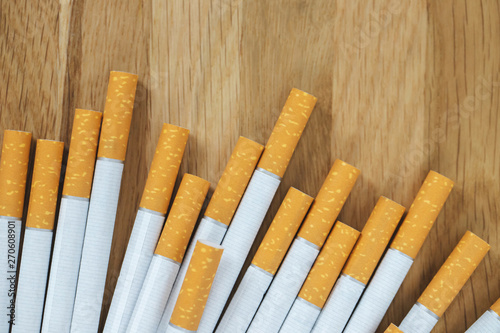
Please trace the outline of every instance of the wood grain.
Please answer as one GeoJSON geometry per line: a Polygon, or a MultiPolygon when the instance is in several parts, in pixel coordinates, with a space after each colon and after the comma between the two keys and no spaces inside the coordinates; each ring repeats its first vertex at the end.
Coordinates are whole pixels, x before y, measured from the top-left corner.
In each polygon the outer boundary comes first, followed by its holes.
{"type": "Polygon", "coordinates": [[[361,229],[378,197],[383,194],[408,207],[428,170],[433,169],[455,180],[456,185],[444,209],[381,326],[385,328],[391,322],[399,323],[466,230],[471,230],[492,244],[491,251],[432,332],[463,333],[500,295],[500,232],[498,221],[500,214],[500,4],[494,0],[470,1],[373,0],[369,1],[290,0],[257,1],[227,0],[198,1],[124,0],[120,1],[68,0],[18,1],[0,0],[0,132],[7,128],[32,131],[34,138],[64,140],[67,149],[75,107],[103,110],[109,70],[136,72],[140,78],[114,236],[101,323],[105,318],[161,126],[164,121],[189,128],[191,135],[181,169],[210,180],[213,191],[239,134],[265,144],[290,89],[296,87],[316,95],[319,101],[252,250],[256,249],[288,188],[293,186],[315,196],[334,159],[340,158],[360,168],[362,175],[339,218],[344,222],[361,229]]]}

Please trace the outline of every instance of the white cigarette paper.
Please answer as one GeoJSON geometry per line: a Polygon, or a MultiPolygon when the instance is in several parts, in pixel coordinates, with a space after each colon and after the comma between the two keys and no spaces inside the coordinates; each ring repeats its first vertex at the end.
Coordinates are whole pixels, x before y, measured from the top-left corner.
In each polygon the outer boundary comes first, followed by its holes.
{"type": "Polygon", "coordinates": [[[405,317],[403,321],[399,326],[400,330],[406,333],[430,333],[439,320],[439,317],[431,311],[421,304],[417,302],[411,309],[409,313],[405,317]]]}
{"type": "Polygon", "coordinates": [[[291,332],[289,333],[302,332],[311,332],[312,329],[321,311],[321,308],[299,297],[297,297],[293,304],[293,305],[288,314],[286,319],[281,328],[279,332],[284,333],[291,332]]]}
{"type": "Polygon", "coordinates": [[[26,228],[25,232],[18,285],[18,292],[16,298],[16,319],[12,327],[12,332],[26,333],[33,332],[40,332],[46,287],[52,243],[53,234],[52,230],[36,228],[26,228]]]}
{"type": "Polygon", "coordinates": [[[314,244],[302,238],[298,237],[293,243],[285,259],[261,304],[248,330],[249,333],[254,332],[278,332],[288,313],[319,252],[319,248],[314,244]]]}
{"type": "Polygon", "coordinates": [[[489,308],[465,333],[496,333],[500,332],[500,316],[496,312],[489,308]]]}

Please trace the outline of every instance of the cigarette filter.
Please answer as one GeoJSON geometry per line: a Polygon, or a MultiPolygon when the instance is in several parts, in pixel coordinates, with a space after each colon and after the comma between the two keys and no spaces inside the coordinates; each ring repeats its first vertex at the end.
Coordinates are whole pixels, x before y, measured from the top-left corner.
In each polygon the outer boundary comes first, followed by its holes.
{"type": "Polygon", "coordinates": [[[313,200],[313,198],[298,190],[290,188],[281,205],[256,254],[253,259],[252,264],[248,269],[221,321],[217,328],[217,333],[232,332],[246,332],[250,323],[258,308],[277,270],[297,232],[297,231],[309,208],[313,200]]]}
{"type": "Polygon", "coordinates": [[[317,333],[326,332],[342,332],[350,317],[359,299],[389,242],[405,210],[404,207],[382,196],[375,206],[361,234],[361,236],[355,248],[346,263],[341,275],[321,312],[314,328],[313,332],[317,333]]]}
{"type": "Polygon", "coordinates": [[[101,134],[99,145],[86,227],[80,265],[78,281],[71,326],[72,332],[96,332],[98,327],[114,228],[123,170],[137,82],[137,75],[120,72],[111,72],[104,111],[101,134]]]}
{"type": "Polygon", "coordinates": [[[76,109],[75,113],[63,188],[53,252],[50,268],[50,272],[42,324],[42,332],[47,333],[69,332],[73,309],[86,222],[95,163],[98,140],[102,116],[100,112],[76,109]]]}
{"type": "Polygon", "coordinates": [[[168,124],[164,124],[151,166],[146,184],[129,242],[106,321],[104,332],[116,333],[125,332],[147,272],[164,222],[164,217],[168,207],[189,134],[189,130],[168,124]]]}
{"type": "Polygon", "coordinates": [[[223,251],[222,247],[216,244],[202,240],[197,241],[197,242],[180,292],[168,327],[166,331],[158,331],[161,332],[173,333],[182,332],[196,332],[203,314],[204,309],[216,274],[223,251]]]}
{"type": "Polygon", "coordinates": [[[281,328],[279,332],[304,332],[309,333],[312,329],[340,273],[360,234],[358,231],[340,222],[337,222],[311,270],[281,328]]]}
{"type": "Polygon", "coordinates": [[[315,200],[303,224],[276,277],[270,287],[250,327],[248,332],[278,332],[286,317],[319,252],[321,247],[325,241],[359,174],[359,170],[338,159],[332,167],[315,200]]]}
{"type": "Polygon", "coordinates": [[[443,206],[453,186],[453,181],[433,171],[430,171],[421,187],[392,243],[387,251],[349,321],[343,333],[370,333],[375,332],[408,272],[426,237],[443,206]]]}
{"type": "Polygon", "coordinates": [[[131,316],[126,332],[156,333],[169,296],[176,277],[190,238],[210,185],[208,181],[186,173],[183,178],[157,245],[155,251],[131,316]]]}
{"type": "Polygon", "coordinates": [[[251,179],[222,244],[225,250],[220,266],[219,273],[214,281],[214,285],[210,294],[202,320],[199,327],[200,332],[213,332],[250,249],[278,187],[294,150],[316,102],[316,97],[293,88],[288,98],[272,133],[257,167],[251,179]]]}
{"type": "Polygon", "coordinates": [[[439,319],[443,314],[460,291],[489,250],[490,246],[484,241],[468,230],[453,251],[434,277],[410,311],[403,320],[399,328],[407,333],[430,333],[439,319]]]}
{"type": "Polygon", "coordinates": [[[38,140],[37,145],[26,225],[20,269],[19,279],[17,287],[15,309],[15,320],[12,326],[12,332],[26,333],[33,332],[40,332],[45,295],[52,242],[54,221],[57,203],[61,167],[65,143],[56,141],[38,140]]]}
{"type": "Polygon", "coordinates": [[[496,303],[491,306],[491,308],[484,313],[465,333],[495,333],[500,332],[500,298],[496,303]]]}
{"type": "Polygon", "coordinates": [[[26,132],[6,130],[4,134],[0,164],[0,243],[3,248],[7,250],[7,255],[2,263],[3,271],[3,276],[0,280],[0,305],[2,309],[6,309],[9,313],[8,317],[0,321],[0,332],[8,332],[11,321],[15,318],[14,305],[14,292],[15,288],[19,243],[21,228],[21,221],[24,204],[25,189],[27,176],[32,134],[26,132]]]}
{"type": "Polygon", "coordinates": [[[393,324],[391,322],[391,325],[386,329],[385,333],[405,333],[402,331],[397,327],[393,324]]]}
{"type": "Polygon", "coordinates": [[[159,326],[158,331],[162,332],[166,331],[168,325],[191,259],[192,254],[197,240],[203,239],[220,245],[248,183],[263,150],[263,146],[251,140],[240,137],[232,153],[228,163],[214,192],[205,213],[186,252],[185,258],[181,266],[169,298],[159,326]]]}

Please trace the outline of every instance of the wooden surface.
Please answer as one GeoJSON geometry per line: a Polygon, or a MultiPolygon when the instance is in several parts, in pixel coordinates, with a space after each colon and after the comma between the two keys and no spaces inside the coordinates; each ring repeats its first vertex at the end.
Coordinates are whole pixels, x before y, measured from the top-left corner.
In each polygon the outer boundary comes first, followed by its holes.
{"type": "Polygon", "coordinates": [[[315,196],[334,159],[340,158],[361,168],[362,174],[340,216],[343,222],[361,229],[378,197],[383,194],[408,207],[430,168],[456,180],[455,188],[381,326],[400,322],[466,230],[470,230],[489,241],[493,248],[432,332],[461,333],[500,296],[500,185],[500,74],[500,4],[496,0],[470,1],[382,1],[281,0],[263,1],[221,0],[204,1],[158,0],[127,1],[67,0],[53,1],[1,0],[0,32],[0,132],[7,128],[31,131],[35,137],[68,141],[75,107],[103,110],[109,70],[135,71],[140,76],[106,288],[103,317],[107,311],[162,122],[168,122],[189,128],[192,132],[180,172],[195,173],[216,185],[239,134],[265,144],[290,89],[296,87],[316,95],[319,100],[254,246],[255,250],[289,186],[293,186],[315,196]]]}

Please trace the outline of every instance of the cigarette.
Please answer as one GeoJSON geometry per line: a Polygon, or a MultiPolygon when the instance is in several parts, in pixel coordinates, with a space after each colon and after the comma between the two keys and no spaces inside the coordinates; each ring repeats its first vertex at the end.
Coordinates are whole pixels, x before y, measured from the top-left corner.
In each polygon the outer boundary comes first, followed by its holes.
{"type": "Polygon", "coordinates": [[[340,222],[337,222],[325,245],[321,251],[297,297],[280,330],[281,333],[290,332],[311,332],[316,321],[342,269],[359,237],[360,232],[340,222]]]}
{"type": "Polygon", "coordinates": [[[346,327],[343,333],[373,333],[380,324],[387,310],[405,278],[414,260],[451,191],[453,184],[451,180],[434,171],[430,171],[421,187],[392,243],[380,263],[346,327]]]}
{"type": "Polygon", "coordinates": [[[86,226],[75,299],[71,325],[72,331],[95,332],[98,328],[104,291],[115,222],[123,170],[138,77],[134,74],[112,71],[110,75],[97,157],[86,226]]]}
{"type": "Polygon", "coordinates": [[[189,130],[168,124],[164,124],[162,130],[150,170],[128,245],[104,328],[104,332],[122,333],[126,331],[129,321],[154,253],[155,247],[158,241],[181,162],[189,134],[189,130]]]}
{"type": "Polygon", "coordinates": [[[232,153],[228,163],[214,192],[203,217],[198,226],[191,242],[189,246],[173,287],[158,329],[159,332],[164,332],[167,328],[191,259],[197,240],[203,239],[217,244],[221,243],[241,199],[264,148],[263,146],[253,141],[243,137],[240,137],[232,153]]]}
{"type": "Polygon", "coordinates": [[[15,309],[15,319],[12,324],[12,332],[26,333],[31,332],[40,332],[50,258],[52,245],[53,231],[57,202],[61,167],[64,149],[64,142],[44,140],[38,140],[37,144],[29,204],[18,283],[17,287],[15,309]]]}
{"type": "Polygon", "coordinates": [[[0,243],[4,249],[8,249],[8,256],[4,257],[3,268],[4,266],[3,276],[0,280],[0,308],[9,310],[8,320],[4,320],[0,321],[0,331],[4,332],[8,332],[10,326],[9,322],[15,318],[13,293],[8,291],[15,289],[19,242],[21,230],[21,220],[23,213],[25,191],[32,135],[31,133],[9,130],[5,130],[3,139],[2,150],[0,161],[0,223],[2,227],[0,231],[0,243]]]}
{"type": "Polygon", "coordinates": [[[480,238],[468,230],[458,244],[441,267],[410,311],[399,326],[401,330],[407,333],[419,332],[426,333],[430,333],[438,321],[458,294],[489,250],[490,246],[480,238]]]}
{"type": "Polygon", "coordinates": [[[212,285],[214,279],[216,275],[223,251],[222,247],[214,243],[203,240],[198,240],[192,255],[186,275],[169,324],[166,331],[157,331],[159,332],[174,333],[197,332],[212,285]]]}
{"type": "Polygon", "coordinates": [[[312,332],[316,333],[329,332],[342,332],[350,317],[366,286],[390,240],[406,208],[385,197],[380,197],[362,231],[360,238],[348,260],[325,305],[321,306],[322,310],[312,332]]]}
{"type": "Polygon", "coordinates": [[[156,333],[181,263],[183,259],[187,246],[210,185],[208,181],[189,174],[185,174],[173,203],[150,264],[129,321],[126,332],[133,333],[137,332],[148,333],[156,333]]]}
{"type": "Polygon", "coordinates": [[[359,174],[359,170],[343,161],[337,160],[332,167],[315,200],[286,257],[261,304],[247,332],[278,332],[295,300],[305,280],[325,241],[359,174]]]}
{"type": "Polygon", "coordinates": [[[465,332],[468,333],[495,333],[500,332],[500,299],[499,299],[465,332]]]}
{"type": "Polygon", "coordinates": [[[385,331],[385,333],[405,333],[402,331],[397,327],[393,324],[391,322],[391,324],[385,331]]]}
{"type": "Polygon", "coordinates": [[[313,109],[317,99],[313,96],[296,89],[292,89],[259,162],[240,203],[222,244],[225,250],[220,266],[220,273],[216,278],[199,328],[200,332],[212,333],[214,330],[256,236],[283,176],[293,153],[313,109]]]}
{"type": "Polygon", "coordinates": [[[232,332],[246,332],[250,323],[258,308],[267,290],[299,228],[314,198],[294,188],[290,188],[268,230],[258,250],[244,276],[223,317],[216,330],[217,333],[232,332]]]}
{"type": "Polygon", "coordinates": [[[53,253],[50,268],[50,272],[42,324],[42,332],[49,333],[69,332],[74,303],[83,242],[96,156],[102,113],[88,110],[76,109],[74,119],[65,177],[54,244],[53,253]]]}

